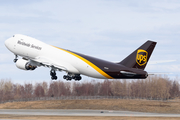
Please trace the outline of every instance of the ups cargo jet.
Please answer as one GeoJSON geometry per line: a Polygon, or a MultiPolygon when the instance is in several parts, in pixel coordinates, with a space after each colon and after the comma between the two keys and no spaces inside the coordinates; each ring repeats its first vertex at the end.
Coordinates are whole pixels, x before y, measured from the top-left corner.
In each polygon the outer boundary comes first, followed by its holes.
{"type": "Polygon", "coordinates": [[[143,79],[147,78],[148,74],[148,73],[144,70],[151,55],[156,44],[156,42],[150,41],[145,42],[145,43],[128,56],[123,60],[122,61],[117,63],[111,62],[97,58],[86,55],[68,50],[60,48],[55,46],[49,45],[31,37],[19,34],[17,34],[10,38],[5,41],[5,45],[11,52],[15,54],[15,58],[14,61],[17,67],[24,70],[35,70],[36,68],[42,66],[51,68],[50,73],[52,81],[57,79],[56,72],[57,71],[64,71],[68,74],[63,76],[64,79],[69,80],[73,79],[77,80],[81,80],[81,74],[84,75],[96,78],[105,79],[143,79]],[[19,59],[18,60],[18,56],[20,56],[23,58],[19,59]]]}

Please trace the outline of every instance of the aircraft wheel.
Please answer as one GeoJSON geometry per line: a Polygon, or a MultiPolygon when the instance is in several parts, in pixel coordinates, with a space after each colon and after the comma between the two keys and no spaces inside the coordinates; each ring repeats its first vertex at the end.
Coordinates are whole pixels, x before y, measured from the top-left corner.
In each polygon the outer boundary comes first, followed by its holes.
{"type": "Polygon", "coordinates": [[[57,80],[57,76],[52,76],[51,79],[53,80],[57,80]]]}
{"type": "Polygon", "coordinates": [[[57,76],[54,76],[54,79],[57,80],[57,76]]]}
{"type": "Polygon", "coordinates": [[[56,76],[56,72],[50,72],[51,77],[52,76],[56,76]]]}
{"type": "Polygon", "coordinates": [[[76,81],[80,81],[81,80],[81,76],[77,76],[75,79],[76,81]]]}
{"type": "Polygon", "coordinates": [[[67,76],[66,78],[67,82],[68,80],[71,81],[73,79],[71,77],[67,76]]]}
{"type": "Polygon", "coordinates": [[[83,79],[81,78],[83,77],[79,76],[79,80],[83,79]]]}
{"type": "Polygon", "coordinates": [[[63,79],[66,79],[68,77],[65,75],[64,74],[63,79]]]}
{"type": "Polygon", "coordinates": [[[13,62],[16,63],[18,59],[14,59],[13,62]]]}

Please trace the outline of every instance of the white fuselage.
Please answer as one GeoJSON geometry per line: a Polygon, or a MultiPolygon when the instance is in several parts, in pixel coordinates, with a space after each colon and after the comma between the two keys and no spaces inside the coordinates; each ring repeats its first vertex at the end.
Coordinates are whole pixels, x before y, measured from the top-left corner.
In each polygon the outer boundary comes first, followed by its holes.
{"type": "Polygon", "coordinates": [[[56,66],[69,73],[77,74],[81,74],[86,75],[92,77],[99,78],[103,78],[101,79],[108,78],[105,76],[94,67],[93,67],[92,63],[89,63],[83,60],[79,56],[75,55],[67,50],[66,50],[49,45],[38,40],[30,37],[18,34],[17,34],[5,41],[5,44],[8,49],[16,55],[23,57],[36,62],[38,63],[42,63],[41,62],[49,65],[50,66],[56,66]]]}

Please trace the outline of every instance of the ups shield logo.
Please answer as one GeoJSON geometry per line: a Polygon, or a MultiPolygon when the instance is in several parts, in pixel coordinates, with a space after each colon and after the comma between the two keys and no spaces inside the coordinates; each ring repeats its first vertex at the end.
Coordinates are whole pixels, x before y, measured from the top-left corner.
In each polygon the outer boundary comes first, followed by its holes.
{"type": "Polygon", "coordinates": [[[136,62],[141,66],[145,65],[147,62],[148,52],[144,50],[140,49],[137,51],[136,60],[136,62]]]}

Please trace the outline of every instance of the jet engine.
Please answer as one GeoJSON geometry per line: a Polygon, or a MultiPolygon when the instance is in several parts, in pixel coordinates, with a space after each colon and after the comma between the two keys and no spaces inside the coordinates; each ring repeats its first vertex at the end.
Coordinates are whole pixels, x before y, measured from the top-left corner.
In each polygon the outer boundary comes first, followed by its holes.
{"type": "Polygon", "coordinates": [[[16,61],[16,65],[19,69],[26,70],[33,70],[37,68],[37,66],[35,66],[31,65],[29,61],[24,59],[19,59],[16,61]]]}

